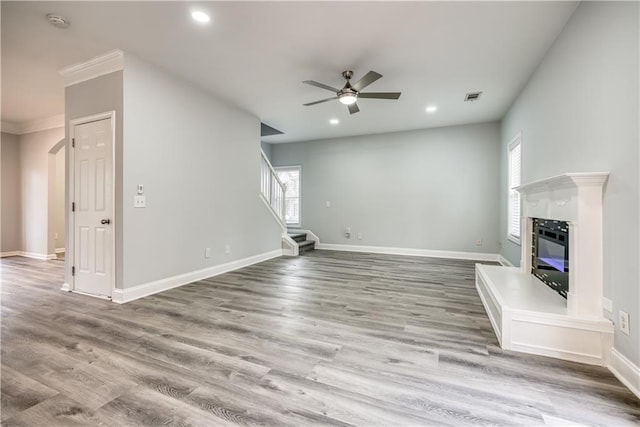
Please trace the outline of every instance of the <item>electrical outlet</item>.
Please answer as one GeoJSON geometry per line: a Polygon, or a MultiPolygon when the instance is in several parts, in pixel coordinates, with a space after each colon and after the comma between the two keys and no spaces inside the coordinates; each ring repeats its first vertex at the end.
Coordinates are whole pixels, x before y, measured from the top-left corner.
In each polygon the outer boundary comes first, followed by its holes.
{"type": "Polygon", "coordinates": [[[137,208],[145,208],[146,206],[146,199],[144,195],[138,195],[134,196],[134,207],[137,208]]]}
{"type": "Polygon", "coordinates": [[[346,238],[350,238],[351,234],[351,228],[349,227],[348,226],[345,230],[345,236],[346,238]]]}
{"type": "Polygon", "coordinates": [[[363,233],[357,233],[357,239],[359,240],[363,240],[363,233]]]}
{"type": "Polygon", "coordinates": [[[619,310],[619,314],[618,325],[621,332],[627,335],[631,334],[630,333],[629,324],[629,314],[623,310],[619,310]]]}
{"type": "Polygon", "coordinates": [[[205,258],[210,258],[211,256],[211,248],[205,248],[204,255],[205,258]]]}
{"type": "Polygon", "coordinates": [[[481,246],[483,245],[483,241],[482,239],[478,239],[477,241],[476,239],[476,244],[477,246],[481,246]]]}
{"type": "Polygon", "coordinates": [[[225,254],[230,254],[231,252],[231,246],[229,245],[225,245],[225,254]]]}

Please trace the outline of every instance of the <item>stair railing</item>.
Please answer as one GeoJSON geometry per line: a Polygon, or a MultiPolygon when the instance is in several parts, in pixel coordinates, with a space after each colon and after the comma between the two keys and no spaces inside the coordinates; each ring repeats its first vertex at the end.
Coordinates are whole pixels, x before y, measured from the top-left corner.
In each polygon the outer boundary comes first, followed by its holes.
{"type": "Polygon", "coordinates": [[[261,149],[261,193],[267,203],[271,208],[274,215],[278,220],[283,230],[286,230],[285,209],[285,186],[278,177],[273,167],[264,152],[261,149]]]}

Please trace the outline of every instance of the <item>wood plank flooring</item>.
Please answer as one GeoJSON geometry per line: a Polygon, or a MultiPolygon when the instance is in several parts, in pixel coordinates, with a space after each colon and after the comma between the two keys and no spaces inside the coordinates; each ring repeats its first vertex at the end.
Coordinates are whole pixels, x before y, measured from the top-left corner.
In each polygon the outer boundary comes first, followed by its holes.
{"type": "Polygon", "coordinates": [[[373,426],[496,425],[640,425],[640,402],[604,368],[500,350],[474,286],[474,263],[466,261],[324,251],[315,251],[298,258],[279,258],[122,305],[61,291],[64,264],[59,261],[38,261],[17,257],[2,259],[1,327],[1,422],[3,426],[102,425],[110,426],[157,425],[268,425],[272,426],[347,425],[373,426]]]}

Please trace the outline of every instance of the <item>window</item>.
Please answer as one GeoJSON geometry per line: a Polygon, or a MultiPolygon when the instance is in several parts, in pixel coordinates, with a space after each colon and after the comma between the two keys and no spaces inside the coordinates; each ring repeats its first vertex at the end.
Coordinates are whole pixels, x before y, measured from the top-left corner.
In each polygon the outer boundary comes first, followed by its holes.
{"type": "Polygon", "coordinates": [[[301,226],[300,205],[300,186],[301,166],[292,166],[290,167],[281,167],[275,168],[278,177],[285,187],[285,220],[287,225],[297,226],[301,226]]]}
{"type": "Polygon", "coordinates": [[[521,206],[520,193],[513,189],[521,185],[521,134],[518,134],[508,146],[508,230],[507,237],[515,243],[520,244],[521,230],[521,206]]]}

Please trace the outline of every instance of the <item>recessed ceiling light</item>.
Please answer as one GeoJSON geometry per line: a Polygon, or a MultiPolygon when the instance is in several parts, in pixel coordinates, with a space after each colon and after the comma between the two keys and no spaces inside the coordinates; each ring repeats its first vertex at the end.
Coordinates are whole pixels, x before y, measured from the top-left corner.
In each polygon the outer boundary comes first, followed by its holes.
{"type": "Polygon", "coordinates": [[[429,106],[426,108],[426,112],[429,113],[433,113],[437,111],[437,107],[435,106],[429,106]]]}
{"type": "Polygon", "coordinates": [[[339,124],[339,120],[334,118],[335,119],[331,119],[329,120],[330,124],[335,125],[339,124]]]}
{"type": "Polygon", "coordinates": [[[196,21],[200,23],[208,23],[210,20],[210,16],[206,13],[202,11],[193,11],[191,14],[192,18],[196,21]]]}

